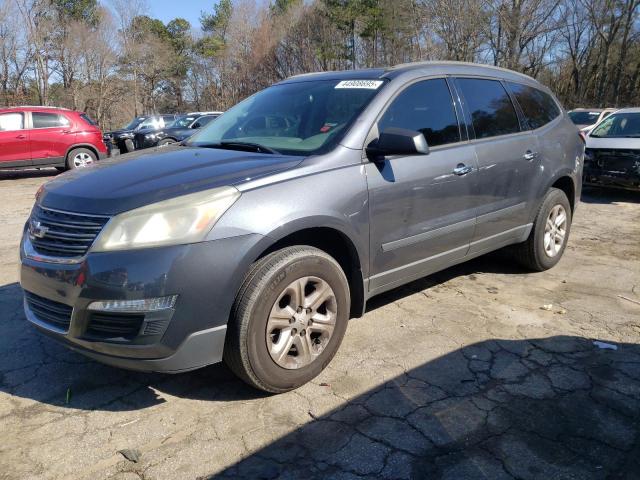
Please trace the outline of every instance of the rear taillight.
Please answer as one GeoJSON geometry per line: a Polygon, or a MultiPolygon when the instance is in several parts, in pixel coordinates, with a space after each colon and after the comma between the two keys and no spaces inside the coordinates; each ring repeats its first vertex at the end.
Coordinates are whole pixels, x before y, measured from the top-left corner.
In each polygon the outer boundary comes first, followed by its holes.
{"type": "Polygon", "coordinates": [[[586,134],[582,131],[580,131],[578,132],[579,136],[584,143],[586,144],[586,134]]]}

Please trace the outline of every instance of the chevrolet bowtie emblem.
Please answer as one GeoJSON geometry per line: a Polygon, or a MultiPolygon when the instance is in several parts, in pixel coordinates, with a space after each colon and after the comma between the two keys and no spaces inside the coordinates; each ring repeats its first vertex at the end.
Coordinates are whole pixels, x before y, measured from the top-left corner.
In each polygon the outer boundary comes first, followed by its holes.
{"type": "Polygon", "coordinates": [[[31,237],[36,238],[43,238],[46,234],[48,232],[49,228],[43,225],[39,221],[35,221],[30,223],[29,232],[31,237]]]}

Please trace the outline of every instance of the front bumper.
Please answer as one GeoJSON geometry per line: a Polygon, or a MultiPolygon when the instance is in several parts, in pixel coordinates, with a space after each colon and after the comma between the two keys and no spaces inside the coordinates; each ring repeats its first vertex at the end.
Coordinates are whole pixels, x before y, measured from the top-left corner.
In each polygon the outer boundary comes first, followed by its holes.
{"type": "Polygon", "coordinates": [[[45,262],[26,257],[21,247],[21,284],[25,292],[25,312],[27,319],[42,332],[81,353],[104,363],[133,370],[175,372],[190,370],[218,362],[222,359],[226,327],[232,305],[245,273],[252,261],[253,250],[263,237],[258,234],[186,245],[117,252],[89,253],[81,262],[69,264],[45,262]],[[102,315],[88,309],[91,302],[109,300],[137,300],[176,295],[177,300],[173,308],[158,312],[138,312],[134,315],[102,315]],[[48,311],[70,311],[68,325],[52,322],[48,311]],[[108,333],[125,324],[133,326],[128,335],[108,333]]]}
{"type": "Polygon", "coordinates": [[[144,149],[149,148],[156,146],[158,142],[161,138],[146,138],[146,136],[135,136],[134,143],[136,150],[144,149]]]}
{"type": "Polygon", "coordinates": [[[593,150],[590,158],[585,158],[583,173],[583,184],[586,185],[608,187],[640,191],[640,154],[633,151],[625,150],[593,150]]]}

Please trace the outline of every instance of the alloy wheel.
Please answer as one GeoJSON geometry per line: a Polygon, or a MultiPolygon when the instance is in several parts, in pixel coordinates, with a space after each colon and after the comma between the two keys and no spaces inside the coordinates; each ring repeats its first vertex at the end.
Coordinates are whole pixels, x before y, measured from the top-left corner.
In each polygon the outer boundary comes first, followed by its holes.
{"type": "Polygon", "coordinates": [[[312,363],[322,352],[326,347],[330,340],[336,324],[337,302],[334,292],[327,282],[317,277],[310,276],[298,279],[289,284],[281,293],[271,309],[266,329],[266,342],[270,354],[275,363],[286,369],[299,369],[312,363]]]}
{"type": "Polygon", "coordinates": [[[93,163],[93,159],[88,153],[84,152],[79,152],[73,157],[73,161],[74,165],[76,168],[80,167],[85,167],[93,163]]]}
{"type": "Polygon", "coordinates": [[[565,242],[567,225],[567,214],[564,207],[561,205],[555,205],[551,210],[547,219],[544,234],[544,250],[548,257],[555,257],[560,252],[565,242]]]}

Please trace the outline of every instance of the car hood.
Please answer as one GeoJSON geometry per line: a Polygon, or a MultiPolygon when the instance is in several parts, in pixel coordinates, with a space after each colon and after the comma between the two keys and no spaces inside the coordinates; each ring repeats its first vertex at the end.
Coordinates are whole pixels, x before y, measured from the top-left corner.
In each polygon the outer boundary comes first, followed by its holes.
{"type": "Polygon", "coordinates": [[[144,150],[98,162],[92,166],[67,172],[46,183],[39,197],[40,205],[49,208],[82,213],[111,215],[170,198],[220,186],[234,185],[295,167],[300,164],[304,157],[276,155],[217,149],[175,146],[144,150]]]}
{"type": "Polygon", "coordinates": [[[586,148],[597,149],[640,149],[640,138],[599,138],[587,136],[586,144],[586,148]]]}
{"type": "Polygon", "coordinates": [[[141,129],[136,132],[136,135],[145,135],[151,133],[156,133],[162,130],[163,129],[155,128],[144,128],[146,129],[141,129]]]}
{"type": "Polygon", "coordinates": [[[105,135],[110,135],[114,137],[127,133],[134,133],[134,130],[126,129],[118,129],[120,130],[108,131],[110,132],[105,132],[105,135]]]}

